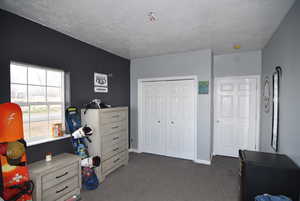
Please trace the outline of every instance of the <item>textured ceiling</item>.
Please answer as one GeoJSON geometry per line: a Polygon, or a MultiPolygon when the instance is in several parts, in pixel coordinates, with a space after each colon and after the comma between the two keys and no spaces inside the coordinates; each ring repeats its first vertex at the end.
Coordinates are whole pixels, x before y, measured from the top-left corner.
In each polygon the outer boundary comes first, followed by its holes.
{"type": "Polygon", "coordinates": [[[237,51],[256,50],[263,48],[293,4],[295,0],[176,0],[62,0],[0,0],[0,7],[43,25],[54,29],[90,44],[126,58],[135,58],[187,51],[199,49],[212,49],[215,54],[222,54],[236,52],[232,48],[234,44],[241,44],[241,49],[237,51]],[[147,15],[152,10],[159,19],[154,22],[150,22],[147,15]]]}

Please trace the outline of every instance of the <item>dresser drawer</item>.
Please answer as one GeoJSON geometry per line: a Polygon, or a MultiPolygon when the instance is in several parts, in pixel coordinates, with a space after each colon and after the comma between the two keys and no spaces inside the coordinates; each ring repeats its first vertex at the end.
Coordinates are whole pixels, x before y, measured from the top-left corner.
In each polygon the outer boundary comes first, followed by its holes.
{"type": "Polygon", "coordinates": [[[101,124],[107,124],[121,121],[126,119],[127,117],[127,115],[125,111],[119,111],[115,112],[101,113],[101,124]]]}
{"type": "Polygon", "coordinates": [[[103,162],[102,165],[102,170],[104,173],[108,171],[114,167],[120,165],[123,161],[128,160],[128,152],[126,151],[124,151],[120,153],[103,162]]]}
{"type": "Polygon", "coordinates": [[[75,176],[55,186],[54,186],[43,192],[42,191],[42,195],[43,201],[54,201],[62,197],[67,193],[75,189],[76,188],[78,188],[79,184],[78,178],[79,177],[75,176]]]}
{"type": "Polygon", "coordinates": [[[105,151],[108,147],[112,146],[114,144],[118,143],[122,141],[128,141],[128,133],[127,131],[123,131],[119,133],[114,133],[110,135],[103,136],[102,139],[102,146],[105,151]]]}
{"type": "Polygon", "coordinates": [[[108,124],[104,126],[100,129],[102,129],[102,135],[108,135],[119,132],[126,130],[127,130],[128,124],[127,126],[127,121],[123,121],[119,122],[108,124]]]}
{"type": "Polygon", "coordinates": [[[63,181],[64,181],[79,174],[78,165],[78,163],[74,163],[65,167],[61,168],[49,173],[42,176],[42,189],[45,190],[62,182],[63,181]]]}
{"type": "Polygon", "coordinates": [[[106,149],[103,149],[102,154],[102,160],[104,161],[117,154],[118,153],[123,151],[127,149],[128,147],[128,142],[126,141],[120,141],[119,143],[111,145],[111,146],[106,147],[106,149]]]}

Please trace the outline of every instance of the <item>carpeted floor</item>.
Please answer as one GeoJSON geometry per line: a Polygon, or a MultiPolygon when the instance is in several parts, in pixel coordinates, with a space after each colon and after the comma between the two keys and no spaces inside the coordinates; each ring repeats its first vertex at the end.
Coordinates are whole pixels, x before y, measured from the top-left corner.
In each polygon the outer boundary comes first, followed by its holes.
{"type": "Polygon", "coordinates": [[[128,165],[117,170],[107,177],[103,184],[97,190],[91,191],[82,191],[82,197],[84,201],[237,201],[239,193],[238,181],[238,168],[239,164],[237,159],[233,158],[216,156],[213,159],[211,166],[196,164],[191,161],[172,158],[148,154],[137,154],[131,153],[128,165]]]}

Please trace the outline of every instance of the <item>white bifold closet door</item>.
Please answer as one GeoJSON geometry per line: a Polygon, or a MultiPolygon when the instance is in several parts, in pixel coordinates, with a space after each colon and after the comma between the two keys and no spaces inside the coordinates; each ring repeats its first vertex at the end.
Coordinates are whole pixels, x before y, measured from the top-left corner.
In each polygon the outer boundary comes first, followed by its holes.
{"type": "Polygon", "coordinates": [[[144,82],[142,86],[142,139],[142,151],[155,154],[187,159],[194,159],[195,138],[195,118],[196,114],[195,107],[195,89],[193,80],[181,80],[177,81],[144,82]]]}
{"type": "Polygon", "coordinates": [[[164,89],[165,83],[159,82],[148,82],[143,84],[142,93],[143,94],[142,101],[142,124],[143,144],[142,148],[144,152],[156,154],[165,154],[165,140],[166,136],[164,135],[165,129],[164,125],[165,123],[165,117],[163,111],[166,104],[165,87],[164,89]]]}

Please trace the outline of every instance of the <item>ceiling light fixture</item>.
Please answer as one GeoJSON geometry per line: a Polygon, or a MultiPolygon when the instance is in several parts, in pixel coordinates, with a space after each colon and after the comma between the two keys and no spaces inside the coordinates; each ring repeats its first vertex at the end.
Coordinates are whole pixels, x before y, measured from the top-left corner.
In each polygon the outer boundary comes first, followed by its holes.
{"type": "Polygon", "coordinates": [[[234,49],[239,50],[241,47],[241,45],[237,44],[233,46],[234,49]]]}
{"type": "Polygon", "coordinates": [[[148,13],[149,21],[152,22],[159,20],[158,19],[155,14],[154,12],[150,12],[148,13]]]}

